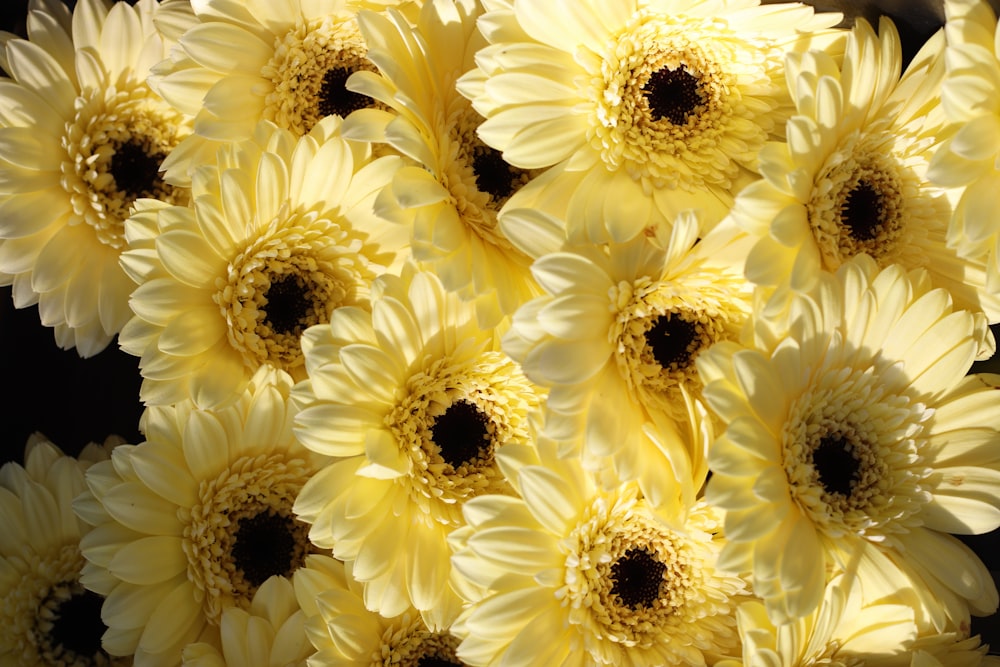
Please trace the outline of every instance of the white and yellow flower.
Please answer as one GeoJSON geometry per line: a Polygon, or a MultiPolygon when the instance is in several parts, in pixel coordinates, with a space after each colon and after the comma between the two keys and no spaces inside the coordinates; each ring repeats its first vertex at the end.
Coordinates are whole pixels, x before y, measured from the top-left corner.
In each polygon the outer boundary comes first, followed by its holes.
{"type": "Polygon", "coordinates": [[[565,453],[582,454],[589,469],[611,464],[623,479],[638,480],[644,492],[657,504],[676,497],[678,475],[704,480],[705,460],[701,435],[689,433],[691,420],[699,420],[696,406],[702,388],[694,363],[701,352],[717,341],[735,338],[750,312],[750,289],[742,274],[742,248],[737,230],[718,228],[702,240],[698,218],[691,214],[680,216],[661,243],[642,235],[620,245],[566,245],[564,250],[543,255],[534,262],[531,270],[546,294],[525,304],[515,315],[511,329],[504,337],[504,349],[523,366],[526,376],[549,389],[544,432],[562,443],[565,453]]]}
{"type": "Polygon", "coordinates": [[[998,41],[997,18],[989,3],[975,0],[949,0],[944,3],[946,19],[945,34],[947,44],[945,48],[946,73],[941,91],[941,105],[949,125],[947,132],[952,135],[938,149],[931,162],[928,178],[938,185],[961,188],[961,195],[952,217],[948,232],[948,242],[962,257],[987,266],[987,288],[993,295],[1000,291],[1000,227],[996,222],[996,194],[1000,187],[1000,45],[998,41]]]}
{"type": "MultiPolygon", "coordinates": [[[[157,28],[161,5],[154,0],[141,0],[133,6],[99,0],[79,0],[73,13],[59,0],[39,0],[30,4],[27,40],[7,34],[0,38],[0,65],[12,77],[0,79],[0,282],[13,285],[14,305],[23,308],[37,303],[42,324],[53,328],[57,344],[89,357],[103,350],[129,319],[128,296],[134,286],[117,262],[125,246],[124,221],[138,197],[152,197],[175,203],[187,203],[188,192],[165,183],[158,171],[162,161],[191,130],[189,122],[155,95],[144,82],[152,66],[165,57],[172,44],[157,28]]],[[[170,12],[172,26],[194,20],[189,13],[173,5],[170,12]]]]}
{"type": "Polygon", "coordinates": [[[554,443],[541,440],[537,449],[516,446],[502,450],[497,457],[521,497],[485,495],[469,501],[464,508],[467,525],[454,533],[456,573],[467,582],[466,592],[483,591],[474,597],[451,629],[462,638],[456,654],[469,665],[519,665],[545,667],[565,665],[706,665],[739,651],[735,617],[736,605],[747,592],[743,580],[718,569],[717,559],[723,540],[715,511],[700,503],[678,512],[661,513],[644,498],[635,483],[608,484],[585,472],[576,460],[559,459],[554,443]]]}
{"type": "Polygon", "coordinates": [[[351,567],[330,557],[316,555],[308,557],[306,566],[297,572],[294,580],[296,595],[307,618],[306,625],[309,638],[317,652],[309,664],[330,667],[402,667],[463,665],[454,654],[459,640],[446,630],[435,631],[428,628],[421,619],[421,614],[411,607],[392,617],[386,617],[366,607],[362,587],[353,575],[351,567]]]}
{"type": "Polygon", "coordinates": [[[374,67],[366,57],[367,48],[355,18],[359,8],[385,9],[386,5],[412,6],[411,0],[295,0],[276,4],[268,0],[250,0],[236,4],[222,0],[206,0],[192,5],[198,21],[180,38],[179,45],[153,72],[149,84],[178,110],[194,118],[194,132],[164,164],[169,182],[186,183],[197,166],[211,161],[220,144],[250,138],[260,120],[268,120],[298,136],[308,133],[326,115],[347,116],[351,111],[371,105],[374,101],[343,86],[353,72],[374,67]]]}
{"type": "Polygon", "coordinates": [[[986,567],[950,533],[982,533],[1000,526],[1000,452],[996,452],[999,375],[964,375],[989,334],[984,315],[955,309],[947,292],[932,285],[925,272],[906,273],[898,264],[881,271],[869,256],[861,255],[819,278],[813,290],[794,297],[789,308],[762,308],[753,318],[752,333],[740,343],[723,341],[700,355],[696,363],[705,384],[704,398],[728,427],[710,448],[707,500],[724,510],[728,542],[722,558],[729,567],[753,572],[755,593],[763,599],[773,623],[787,622],[809,614],[822,602],[829,569],[836,565],[850,571],[864,561],[878,583],[882,569],[905,571],[924,606],[919,623],[959,628],[969,613],[990,614],[997,608],[997,591],[986,567]]]}
{"type": "Polygon", "coordinates": [[[108,627],[103,637],[104,648],[112,655],[135,655],[136,664],[178,664],[186,645],[200,641],[224,648],[221,625],[227,608],[253,609],[254,596],[271,576],[290,577],[316,549],[308,540],[308,526],[295,518],[292,508],[299,491],[325,460],[298,445],[292,433],[291,379],[285,372],[261,367],[235,404],[215,411],[199,410],[190,400],[167,407],[149,407],[141,422],[146,439],[142,444],[117,447],[109,462],[95,465],[88,472],[89,497],[81,497],[81,516],[95,526],[80,543],[86,561],[81,580],[87,588],[106,596],[100,613],[108,627]]]}
{"type": "Polygon", "coordinates": [[[368,56],[379,72],[361,71],[352,76],[349,87],[375,99],[393,111],[368,109],[357,112],[344,123],[346,137],[385,143],[415,163],[400,170],[375,204],[379,214],[411,228],[413,256],[440,277],[446,288],[475,303],[481,327],[491,327],[539,291],[529,272],[530,259],[507,240],[497,219],[503,205],[531,176],[530,172],[509,165],[496,150],[481,142],[475,131],[483,119],[455,89],[455,79],[475,66],[474,55],[485,43],[475,26],[481,10],[476,0],[435,0],[426,2],[413,27],[398,11],[359,13],[359,25],[369,47],[368,56]]]}
{"type": "Polygon", "coordinates": [[[524,170],[556,166],[512,197],[510,206],[542,206],[571,223],[572,238],[589,235],[591,241],[626,241],[652,222],[671,219],[683,209],[699,208],[707,221],[715,223],[728,211],[734,192],[755,175],[758,152],[772,132],[780,132],[791,103],[783,82],[782,55],[816,41],[829,45],[833,40],[825,29],[840,21],[840,14],[814,14],[811,7],[793,3],[761,6],[755,1],[717,3],[698,0],[587,0],[570,4],[533,0],[493,0],[479,25],[489,44],[475,55],[477,68],[459,80],[459,88],[486,119],[477,130],[484,143],[502,152],[505,161],[524,170]]]}
{"type": "Polygon", "coordinates": [[[499,350],[499,333],[478,328],[473,306],[446,292],[434,274],[418,273],[404,278],[381,276],[373,286],[372,311],[345,307],[335,312],[329,325],[309,328],[302,339],[309,379],[297,386],[294,397],[303,406],[296,418],[296,435],[307,448],[340,459],[321,470],[305,487],[294,508],[300,517],[311,524],[310,539],[352,564],[354,576],[365,584],[365,603],[387,616],[395,617],[411,606],[422,612],[429,627],[444,628],[457,611],[459,601],[449,587],[450,563],[449,533],[462,523],[462,503],[483,493],[512,493],[493,458],[504,447],[532,442],[527,418],[538,410],[543,396],[522,374],[518,365],[499,350]]]}
{"type": "MultiPolygon", "coordinates": [[[[726,660],[716,663],[716,667],[805,667],[816,665],[839,667],[862,665],[866,667],[903,667],[908,664],[918,632],[913,610],[903,603],[879,600],[866,604],[858,579],[852,575],[837,574],[827,585],[822,604],[814,612],[794,621],[776,626],[768,617],[764,604],[758,601],[743,602],[736,613],[742,644],[743,660],[726,660]]],[[[908,585],[906,578],[896,577],[895,584],[904,587],[908,585]]]]}
{"type": "Polygon", "coordinates": [[[140,396],[148,405],[164,405],[190,398],[201,407],[221,406],[237,397],[257,368],[265,364],[288,371],[298,380],[305,376],[299,338],[310,325],[327,322],[334,309],[348,305],[367,307],[369,284],[379,273],[395,269],[405,255],[406,231],[376,218],[372,212],[373,199],[400,164],[394,156],[371,161],[367,149],[336,136],[340,119],[328,118],[302,138],[262,121],[252,139],[222,148],[214,162],[199,167],[193,179],[194,202],[191,207],[170,206],[153,200],[141,200],[125,231],[131,248],[122,255],[121,263],[137,285],[129,303],[135,314],[121,332],[120,347],[139,357],[143,383],[140,396]]]}
{"type": "Polygon", "coordinates": [[[737,223],[757,240],[746,261],[747,278],[762,286],[789,285],[793,289],[807,289],[816,282],[819,272],[834,272],[844,262],[859,254],[869,254],[881,267],[897,262],[909,269],[925,267],[935,285],[948,289],[959,307],[985,310],[992,321],[1000,317],[1000,299],[983,294],[985,267],[981,261],[966,261],[948,247],[946,236],[952,209],[950,193],[926,180],[930,159],[943,137],[943,117],[939,102],[944,71],[944,35],[940,32],[928,40],[901,76],[902,57],[899,36],[890,19],[882,18],[878,36],[869,24],[859,19],[850,34],[841,67],[828,55],[817,51],[788,56],[789,89],[794,89],[797,112],[788,122],[785,141],[769,143],[760,153],[761,180],[746,187],[736,199],[732,214],[737,223]]]}
{"type": "Polygon", "coordinates": [[[100,614],[102,598],[82,585],[79,578],[85,561],[80,551],[80,540],[91,528],[73,514],[73,498],[86,490],[84,472],[96,462],[105,459],[114,441],[110,439],[106,446],[88,445],[78,458],[67,456],[40,434],[35,434],[28,441],[23,465],[12,462],[0,467],[0,663],[13,666],[56,665],[93,665],[99,667],[122,667],[131,663],[129,659],[110,656],[102,649],[100,639],[104,628],[100,614]]]}
{"type": "Polygon", "coordinates": [[[292,583],[287,577],[273,576],[262,583],[253,596],[248,609],[234,606],[223,610],[220,623],[220,647],[204,641],[186,645],[182,652],[182,667],[306,667],[307,661],[315,652],[306,635],[305,614],[298,603],[292,583]]]}

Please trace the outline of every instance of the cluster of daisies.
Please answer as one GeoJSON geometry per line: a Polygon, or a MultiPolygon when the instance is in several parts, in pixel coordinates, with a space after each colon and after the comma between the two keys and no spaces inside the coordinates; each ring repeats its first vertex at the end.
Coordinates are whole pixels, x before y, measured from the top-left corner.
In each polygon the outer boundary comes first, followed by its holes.
{"type": "Polygon", "coordinates": [[[839,27],[842,16],[794,3],[724,0],[149,0],[126,2],[30,0],[26,38],[0,33],[0,275],[20,308],[34,304],[59,345],[89,357],[114,342],[140,360],[143,442],[106,441],[70,458],[39,435],[29,441],[23,463],[0,468],[0,665],[270,667],[490,665],[965,666],[1000,664],[971,632],[971,617],[995,613],[999,595],[987,568],[954,534],[980,534],[1000,527],[1000,376],[967,373],[996,350],[991,328],[1000,318],[1000,30],[986,0],[946,0],[946,23],[905,66],[892,21],[839,27]]]}

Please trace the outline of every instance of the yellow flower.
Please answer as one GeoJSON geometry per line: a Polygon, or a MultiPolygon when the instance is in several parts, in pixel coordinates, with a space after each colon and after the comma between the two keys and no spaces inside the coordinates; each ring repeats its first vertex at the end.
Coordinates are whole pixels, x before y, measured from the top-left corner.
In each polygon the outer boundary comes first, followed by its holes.
{"type": "Polygon", "coordinates": [[[248,609],[229,607],[223,611],[220,623],[220,648],[208,642],[191,643],[184,647],[182,654],[182,667],[270,667],[276,665],[284,667],[304,667],[314,651],[306,636],[305,616],[298,603],[291,581],[284,577],[272,576],[257,589],[248,609]]]}
{"type": "Polygon", "coordinates": [[[355,71],[374,68],[366,57],[366,47],[356,21],[357,10],[369,6],[384,9],[386,4],[409,5],[409,0],[398,2],[354,0],[294,0],[277,4],[268,0],[249,0],[235,4],[222,0],[207,0],[193,5],[198,22],[184,33],[177,48],[153,71],[149,84],[175,108],[194,118],[195,131],[164,164],[169,182],[186,183],[197,166],[211,161],[219,144],[249,138],[260,120],[268,120],[298,136],[308,133],[317,122],[328,115],[346,116],[353,110],[373,105],[373,100],[345,88],[346,79],[355,71]]]}
{"type": "Polygon", "coordinates": [[[658,504],[677,496],[676,475],[704,479],[705,468],[700,436],[685,434],[698,412],[691,402],[700,398],[701,384],[694,363],[702,351],[717,341],[736,337],[750,310],[749,285],[741,275],[743,250],[738,231],[719,227],[703,239],[695,215],[680,216],[661,243],[642,235],[624,244],[568,246],[563,250],[536,259],[531,270],[547,294],[525,304],[515,315],[511,329],[504,337],[504,349],[523,366],[526,376],[549,389],[544,432],[562,443],[566,453],[580,451],[589,469],[611,464],[623,479],[638,480],[645,494],[658,504]]]}
{"type": "Polygon", "coordinates": [[[88,471],[91,510],[85,517],[95,526],[80,544],[86,561],[81,579],[88,588],[106,596],[100,615],[109,626],[102,641],[111,655],[135,654],[137,664],[176,664],[188,643],[205,642],[219,646],[221,626],[227,608],[253,609],[254,595],[271,576],[290,577],[315,549],[308,539],[308,526],[295,518],[292,509],[297,493],[324,460],[296,444],[291,431],[294,409],[287,399],[293,382],[284,372],[262,367],[235,403],[217,411],[198,410],[189,400],[169,407],[149,407],[141,422],[147,440],[138,445],[117,447],[110,462],[97,464],[88,471]]]}
{"type": "Polygon", "coordinates": [[[394,667],[463,665],[454,655],[458,639],[446,631],[432,631],[422,622],[420,614],[411,608],[406,608],[398,615],[391,617],[382,616],[366,607],[361,585],[354,578],[351,566],[331,558],[317,555],[308,558],[306,566],[296,573],[294,581],[296,594],[307,619],[307,633],[317,652],[311,663],[328,667],[394,667]]]}
{"type": "Polygon", "coordinates": [[[529,272],[530,260],[503,235],[498,218],[502,205],[532,174],[507,164],[497,151],[481,142],[475,131],[483,119],[455,89],[455,78],[474,66],[474,54],[484,41],[476,30],[476,18],[482,13],[475,0],[435,0],[426,2],[414,27],[398,12],[359,14],[360,29],[370,47],[368,58],[378,67],[379,75],[365,70],[351,77],[350,88],[382,102],[394,112],[370,109],[359,111],[346,120],[343,132],[348,138],[384,142],[416,163],[400,170],[375,203],[378,214],[411,228],[413,256],[440,277],[446,288],[475,303],[481,327],[491,327],[539,291],[529,272]]]}
{"type": "MultiPolygon", "coordinates": [[[[0,82],[0,280],[13,285],[14,305],[25,308],[37,302],[42,325],[53,327],[57,344],[88,358],[104,349],[129,318],[128,296],[134,286],[117,263],[125,245],[124,220],[138,197],[154,197],[175,203],[186,203],[189,193],[166,184],[158,172],[161,162],[190,131],[190,123],[156,96],[144,83],[151,67],[165,56],[172,43],[157,30],[160,5],[153,0],[111,5],[97,0],[80,0],[72,16],[62,1],[44,0],[30,5],[28,41],[8,34],[0,51],[0,66],[13,77],[0,82]]],[[[174,23],[194,20],[174,6],[170,12],[174,23]]]]}
{"type": "Polygon", "coordinates": [[[451,630],[462,638],[456,654],[469,665],[519,665],[543,667],[590,664],[635,665],[706,665],[739,649],[734,614],[739,598],[747,593],[742,579],[723,573],[715,566],[722,540],[715,512],[701,503],[678,513],[658,513],[633,483],[610,483],[586,474],[576,460],[559,459],[553,443],[542,440],[536,449],[516,446],[502,450],[497,456],[521,498],[484,494],[465,505],[467,526],[455,532],[455,572],[466,581],[462,589],[474,596],[451,630]]]}
{"type": "MultiPolygon", "coordinates": [[[[828,583],[822,604],[813,613],[789,623],[775,626],[768,618],[763,604],[757,601],[743,602],[737,612],[743,652],[742,660],[723,660],[716,667],[803,667],[823,665],[832,667],[901,667],[908,663],[917,633],[913,610],[904,604],[879,600],[867,601],[857,577],[839,574],[828,583]]],[[[905,579],[896,576],[894,584],[905,587],[909,584],[905,579]]]]}
{"type": "Polygon", "coordinates": [[[783,81],[782,54],[814,41],[831,42],[824,29],[840,21],[840,14],[815,15],[810,7],[788,4],[759,7],[757,2],[725,4],[695,0],[586,0],[569,4],[535,0],[508,0],[489,3],[491,10],[479,22],[489,44],[475,55],[477,68],[459,80],[459,89],[486,120],[477,131],[485,143],[501,151],[506,162],[524,169],[557,166],[512,197],[510,206],[529,207],[548,203],[556,207],[548,211],[581,227],[572,230],[571,238],[588,232],[592,241],[627,241],[650,223],[673,217],[683,209],[700,208],[707,221],[715,223],[727,212],[734,192],[755,174],[757,153],[772,132],[779,130],[789,105],[783,81]],[[600,225],[585,224],[593,216],[604,217],[600,225]]]}
{"type": "Polygon", "coordinates": [[[842,67],[822,51],[788,56],[789,88],[794,87],[797,112],[787,123],[786,141],[768,143],[760,153],[760,169],[764,178],[748,186],[736,198],[731,216],[757,240],[746,261],[746,276],[755,283],[768,286],[787,284],[793,289],[809,289],[822,271],[832,272],[856,254],[868,254],[883,267],[895,262],[909,268],[925,267],[935,285],[948,289],[960,308],[985,309],[991,321],[1000,318],[1000,299],[983,294],[979,288],[985,284],[985,268],[981,261],[965,261],[947,246],[946,235],[952,208],[948,193],[926,181],[929,159],[942,138],[943,116],[938,102],[944,73],[943,33],[930,38],[900,77],[902,57],[898,34],[890,19],[882,18],[878,36],[868,23],[859,20],[851,31],[842,67]]]}
{"type": "Polygon", "coordinates": [[[103,598],[81,585],[80,574],[85,562],[78,546],[91,527],[75,516],[71,505],[74,497],[86,489],[84,473],[90,466],[107,457],[112,440],[104,448],[88,444],[78,459],[66,456],[39,433],[28,440],[24,466],[9,462],[0,469],[0,663],[13,666],[64,665],[125,666],[132,661],[109,656],[101,647],[100,638],[104,628],[99,614],[103,598]]]}
{"type": "Polygon", "coordinates": [[[268,365],[288,371],[298,380],[305,376],[299,338],[310,325],[327,322],[333,309],[348,305],[367,306],[369,285],[376,275],[396,267],[406,246],[406,231],[377,219],[371,211],[374,196],[398,166],[398,157],[369,161],[368,151],[335,135],[340,119],[328,118],[299,140],[290,132],[263,121],[252,139],[221,149],[216,162],[199,167],[192,182],[196,197],[192,207],[171,206],[144,199],[126,226],[130,247],[122,256],[122,264],[137,285],[129,303],[135,314],[120,334],[120,347],[139,357],[143,381],[140,397],[149,405],[167,405],[190,397],[201,407],[221,406],[237,397],[258,366],[268,365]]]}
{"type": "Polygon", "coordinates": [[[961,188],[961,195],[948,229],[948,242],[963,257],[979,263],[985,261],[988,273],[987,289],[995,295],[1000,289],[1000,258],[997,251],[1000,238],[995,220],[996,194],[1000,187],[1000,46],[997,42],[997,17],[988,3],[974,0],[950,0],[944,3],[946,16],[945,32],[947,44],[945,51],[946,73],[941,92],[941,104],[948,122],[947,134],[954,134],[938,148],[931,162],[927,178],[939,185],[961,188]]]}
{"type": "Polygon", "coordinates": [[[462,523],[461,504],[482,493],[511,493],[510,487],[494,463],[495,454],[511,444],[531,442],[527,416],[537,411],[543,396],[527,381],[516,364],[499,350],[499,334],[478,328],[472,306],[445,292],[434,274],[419,273],[410,278],[380,277],[373,287],[372,312],[346,307],[335,312],[329,325],[310,328],[302,339],[309,379],[297,386],[294,397],[303,408],[296,418],[296,435],[306,447],[340,459],[321,470],[305,487],[296,504],[296,513],[312,525],[310,537],[316,544],[332,549],[335,557],[352,562],[354,576],[365,584],[365,603],[387,616],[396,616],[412,605],[423,614],[428,627],[445,627],[457,610],[458,600],[449,588],[450,562],[449,533],[462,523]]]}
{"type": "Polygon", "coordinates": [[[729,427],[710,449],[707,500],[725,510],[728,542],[723,559],[729,567],[754,572],[754,587],[775,624],[810,614],[821,601],[829,566],[859,559],[880,559],[869,571],[906,569],[906,575],[926,580],[914,588],[929,607],[924,612],[939,629],[947,621],[957,628],[970,609],[978,615],[995,611],[998,594],[987,570],[971,551],[947,533],[982,533],[1000,526],[1000,454],[987,444],[997,439],[998,376],[965,374],[989,332],[982,314],[954,309],[947,291],[932,288],[925,272],[906,273],[897,264],[880,271],[872,258],[865,254],[843,264],[835,274],[822,273],[813,290],[794,297],[789,308],[760,308],[743,343],[723,342],[702,353],[695,363],[705,382],[704,399],[729,427]]]}

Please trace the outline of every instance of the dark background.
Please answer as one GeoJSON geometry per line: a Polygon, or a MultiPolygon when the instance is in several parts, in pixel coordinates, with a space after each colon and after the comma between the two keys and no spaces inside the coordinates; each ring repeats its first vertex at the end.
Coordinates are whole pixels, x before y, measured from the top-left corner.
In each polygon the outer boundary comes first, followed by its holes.
{"type": "MultiPolygon", "coordinates": [[[[137,425],[142,409],[138,396],[140,381],[136,359],[118,349],[115,341],[103,352],[89,359],[81,359],[74,350],[64,351],[56,347],[52,331],[41,326],[36,307],[14,310],[9,286],[0,289],[0,378],[5,386],[0,403],[0,461],[21,461],[25,442],[31,433],[39,431],[68,453],[75,454],[89,441],[101,442],[109,435],[118,435],[133,443],[142,441],[137,425]]],[[[844,11],[848,22],[855,16],[863,16],[875,24],[880,14],[887,14],[896,20],[906,52],[910,57],[944,20],[941,2],[897,0],[845,2],[819,0],[811,3],[819,9],[844,11]]],[[[1000,530],[986,535],[961,538],[975,549],[993,573],[995,581],[1000,575],[1000,530]]],[[[0,0],[0,28],[23,35],[27,0],[0,0]]],[[[1000,614],[974,622],[973,633],[980,632],[1000,651],[1000,614]]],[[[974,370],[1000,372],[1000,360],[977,365],[974,370]]],[[[995,9],[1000,5],[1000,0],[990,0],[995,9]]]]}

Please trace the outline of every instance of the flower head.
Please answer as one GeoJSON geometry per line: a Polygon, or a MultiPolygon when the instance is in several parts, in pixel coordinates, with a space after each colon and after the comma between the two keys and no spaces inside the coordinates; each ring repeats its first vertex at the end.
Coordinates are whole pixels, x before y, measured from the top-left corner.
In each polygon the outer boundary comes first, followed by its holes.
{"type": "Polygon", "coordinates": [[[299,339],[305,328],[328,321],[334,309],[348,305],[367,307],[369,284],[381,272],[397,268],[407,240],[397,226],[378,220],[371,211],[373,197],[399,164],[393,157],[370,161],[368,152],[334,135],[340,119],[330,118],[300,139],[264,121],[252,139],[221,149],[214,164],[201,166],[193,178],[194,204],[188,208],[143,199],[127,227],[130,249],[122,255],[122,265],[138,285],[129,302],[135,314],[120,336],[121,348],[139,357],[144,381],[140,396],[149,405],[169,404],[190,397],[201,407],[221,406],[235,398],[258,367],[268,365],[288,371],[298,379],[305,377],[299,339]]]}
{"type": "Polygon", "coordinates": [[[692,506],[684,518],[673,513],[661,514],[643,497],[635,483],[606,484],[585,473],[577,461],[558,459],[553,443],[542,440],[537,451],[522,447],[511,447],[497,455],[521,497],[485,495],[466,503],[467,526],[456,532],[455,568],[475,594],[452,629],[463,639],[456,654],[473,665],[523,664],[528,665],[610,664],[621,665],[704,665],[737,649],[734,611],[739,597],[746,593],[744,581],[717,569],[716,562],[722,540],[713,510],[703,505],[692,506]]]}
{"type": "Polygon", "coordinates": [[[340,458],[319,472],[303,491],[295,507],[300,516],[313,525],[309,536],[319,545],[331,548],[336,557],[353,563],[354,576],[364,583],[366,603],[390,617],[411,606],[426,614],[427,624],[436,628],[446,624],[459,603],[447,585],[450,572],[448,534],[463,523],[461,508],[469,499],[485,493],[512,493],[493,459],[505,447],[532,441],[527,418],[538,410],[543,396],[523,375],[516,363],[499,351],[498,334],[478,328],[472,306],[445,292],[433,274],[420,273],[404,279],[384,275],[375,282],[372,313],[350,307],[336,311],[329,325],[308,329],[303,340],[309,379],[296,388],[295,398],[303,407],[296,419],[296,435],[309,449],[340,458]]]}
{"type": "Polygon", "coordinates": [[[837,23],[839,14],[815,15],[810,7],[788,4],[758,7],[756,2],[715,3],[692,0],[589,0],[570,5],[532,0],[500,1],[480,22],[489,45],[476,53],[477,68],[460,80],[460,88],[486,120],[477,130],[485,143],[499,150],[510,165],[530,169],[561,165],[558,170],[528,186],[511,200],[521,207],[547,198],[561,207],[550,212],[576,225],[583,210],[606,218],[602,226],[584,226],[594,241],[626,241],[647,225],[688,208],[700,208],[708,221],[715,222],[727,211],[733,195],[755,170],[757,152],[771,133],[780,128],[789,100],[782,84],[782,54],[809,42],[817,31],[837,23]]]}
{"type": "Polygon", "coordinates": [[[80,546],[86,560],[82,580],[88,588],[107,596],[101,614],[108,626],[103,645],[113,655],[135,654],[141,660],[179,661],[183,647],[198,640],[218,645],[225,611],[232,607],[252,610],[255,594],[271,576],[291,577],[315,549],[308,539],[308,526],[295,518],[292,508],[299,491],[324,460],[298,445],[292,435],[291,379],[284,372],[262,367],[235,403],[217,411],[199,410],[190,400],[168,407],[149,407],[142,418],[146,442],[116,449],[110,461],[93,467],[87,480],[91,495],[78,501],[87,511],[84,515],[94,526],[80,546]]]}
{"type": "Polygon", "coordinates": [[[416,25],[412,25],[397,11],[360,13],[358,23],[371,46],[367,57],[378,66],[378,74],[362,70],[352,77],[349,87],[381,101],[393,112],[366,109],[345,121],[344,136],[382,142],[416,162],[400,170],[376,202],[377,213],[411,228],[413,257],[440,276],[446,288],[475,303],[482,327],[491,327],[539,291],[529,272],[530,259],[506,238],[499,219],[502,206],[533,174],[506,163],[498,151],[484,144],[475,133],[483,119],[455,89],[456,77],[474,67],[474,55],[484,43],[475,26],[481,11],[473,0],[438,0],[425,3],[416,25]]]}
{"type": "MultiPolygon", "coordinates": [[[[14,284],[14,302],[19,308],[38,303],[42,325],[54,327],[57,344],[87,357],[103,350],[128,320],[128,296],[134,286],[117,263],[125,244],[124,222],[137,198],[152,197],[179,204],[187,203],[189,193],[164,182],[159,172],[161,163],[190,131],[190,123],[153,93],[144,82],[152,66],[165,56],[172,43],[158,31],[159,2],[143,0],[135,4],[80,0],[72,16],[62,1],[45,0],[31,4],[28,39],[4,38],[0,63],[12,78],[0,81],[0,141],[5,147],[0,162],[0,274],[5,282],[14,284]]],[[[184,21],[184,12],[174,12],[174,18],[184,21]]]]}
{"type": "Polygon", "coordinates": [[[186,645],[182,652],[182,667],[232,667],[262,664],[289,667],[305,667],[314,650],[307,640],[305,626],[305,614],[300,607],[290,579],[273,575],[257,589],[247,609],[234,606],[223,610],[220,622],[220,647],[204,641],[186,645]]]}
{"type": "Polygon", "coordinates": [[[366,607],[362,588],[353,575],[351,566],[331,558],[317,555],[309,558],[306,566],[295,575],[295,588],[302,610],[306,614],[308,635],[316,650],[315,663],[335,667],[351,667],[359,665],[374,667],[465,665],[454,654],[459,640],[446,630],[431,630],[424,624],[419,613],[407,607],[400,614],[387,617],[366,607]]]}
{"type": "Polygon", "coordinates": [[[366,58],[367,49],[356,20],[357,10],[369,6],[382,9],[388,4],[407,6],[410,1],[296,0],[278,6],[268,0],[249,0],[236,6],[223,0],[209,0],[194,4],[197,21],[182,37],[176,50],[155,69],[149,84],[177,109],[194,118],[195,132],[165,164],[170,182],[187,182],[196,166],[210,160],[220,144],[249,138],[260,120],[268,120],[300,137],[323,118],[333,114],[342,118],[354,110],[373,105],[372,99],[345,88],[345,82],[353,72],[374,67],[366,58]]]}
{"type": "Polygon", "coordinates": [[[567,451],[580,449],[590,468],[611,463],[624,479],[639,479],[644,492],[657,504],[675,495],[678,486],[671,475],[705,477],[701,437],[687,434],[691,422],[699,417],[691,402],[700,396],[701,386],[694,364],[699,354],[717,341],[736,337],[750,310],[749,285],[741,275],[739,234],[719,230],[700,240],[699,219],[690,214],[679,217],[662,243],[642,235],[622,244],[594,245],[567,245],[564,250],[547,254],[533,262],[532,273],[547,294],[526,303],[515,315],[511,329],[504,338],[504,349],[522,364],[527,376],[549,390],[544,433],[562,442],[567,451]],[[647,423],[656,422],[659,435],[649,433],[647,423]]]}
{"type": "Polygon", "coordinates": [[[908,268],[925,267],[936,285],[948,289],[960,307],[986,310],[992,320],[1000,316],[999,303],[980,289],[985,283],[984,264],[962,260],[947,244],[946,235],[952,208],[949,193],[927,181],[928,164],[942,137],[942,112],[938,103],[944,71],[943,34],[932,36],[900,76],[902,57],[898,33],[890,19],[881,19],[879,35],[862,19],[851,30],[842,66],[825,53],[815,51],[788,56],[789,89],[795,89],[797,112],[787,123],[786,141],[769,143],[761,152],[761,179],[741,191],[734,204],[732,217],[757,240],[746,261],[746,275],[755,283],[769,286],[787,284],[794,289],[809,289],[821,271],[832,272],[856,254],[868,254],[882,267],[896,262],[908,268]]]}
{"type": "Polygon", "coordinates": [[[871,257],[860,256],[820,280],[814,290],[796,297],[789,309],[764,308],[754,316],[752,339],[717,344],[697,359],[707,402],[729,426],[709,451],[710,478],[705,497],[726,511],[726,561],[732,568],[753,570],[755,592],[762,597],[776,624],[809,614],[821,601],[829,567],[863,558],[885,558],[872,570],[905,568],[932,582],[919,585],[920,591],[934,590],[935,625],[950,615],[956,627],[969,610],[989,614],[997,605],[997,592],[984,566],[949,533],[980,533],[1000,526],[999,457],[987,444],[999,437],[995,417],[997,376],[964,376],[988,332],[983,315],[953,309],[947,292],[930,287],[925,273],[907,274],[896,264],[880,272],[871,257]],[[984,484],[967,484],[970,475],[984,484]]]}
{"type": "Polygon", "coordinates": [[[37,665],[91,665],[99,667],[132,664],[129,660],[109,656],[101,647],[100,638],[104,628],[100,614],[103,598],[84,588],[79,579],[84,562],[80,550],[80,539],[89,532],[89,526],[74,515],[71,505],[74,497],[85,490],[84,473],[92,464],[107,457],[107,449],[91,445],[84,449],[79,459],[67,456],[37,433],[27,443],[24,466],[9,462],[0,469],[0,601],[0,663],[25,667],[37,665]]]}

